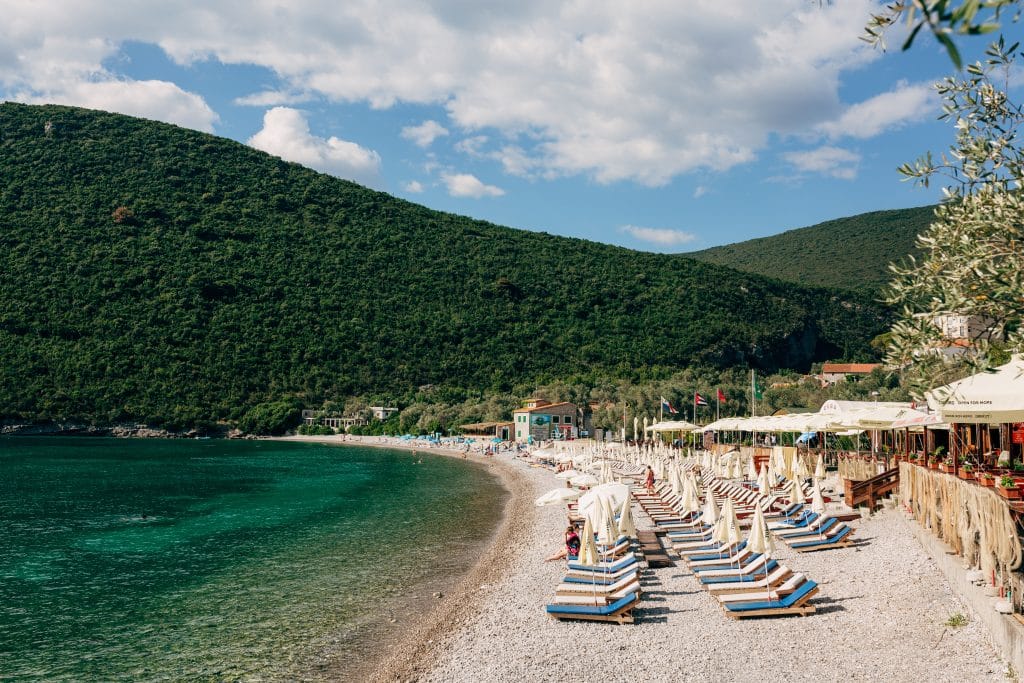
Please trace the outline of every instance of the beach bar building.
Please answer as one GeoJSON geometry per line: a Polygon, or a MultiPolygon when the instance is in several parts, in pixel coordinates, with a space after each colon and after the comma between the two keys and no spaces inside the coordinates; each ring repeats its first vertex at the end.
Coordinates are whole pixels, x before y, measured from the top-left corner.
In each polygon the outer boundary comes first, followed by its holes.
{"type": "Polygon", "coordinates": [[[578,409],[574,403],[567,402],[551,403],[543,399],[533,398],[525,402],[524,407],[513,411],[513,420],[516,442],[541,441],[556,439],[578,439],[581,426],[578,422],[578,409]]]}

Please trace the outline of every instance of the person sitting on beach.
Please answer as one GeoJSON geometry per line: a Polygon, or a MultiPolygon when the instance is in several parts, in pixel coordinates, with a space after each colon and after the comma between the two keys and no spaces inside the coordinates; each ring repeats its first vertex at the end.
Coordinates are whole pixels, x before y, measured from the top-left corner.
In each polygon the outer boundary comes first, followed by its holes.
{"type": "Polygon", "coordinates": [[[654,472],[650,465],[648,465],[646,470],[645,481],[645,487],[649,490],[653,490],[654,486],[654,481],[655,477],[654,472]]]}
{"type": "Polygon", "coordinates": [[[581,545],[581,540],[573,525],[569,525],[566,530],[565,535],[565,547],[558,552],[545,559],[545,562],[568,558],[573,559],[578,558],[581,545]]]}

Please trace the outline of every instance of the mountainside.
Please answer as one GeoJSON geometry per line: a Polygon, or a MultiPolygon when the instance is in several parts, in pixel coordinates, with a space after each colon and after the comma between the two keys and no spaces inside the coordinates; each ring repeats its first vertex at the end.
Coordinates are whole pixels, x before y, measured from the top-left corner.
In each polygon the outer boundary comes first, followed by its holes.
{"type": "Polygon", "coordinates": [[[133,420],[176,427],[238,418],[259,402],[295,396],[311,403],[358,393],[406,397],[421,384],[499,390],[562,377],[650,377],[692,364],[803,368],[823,358],[868,358],[868,341],[886,326],[886,312],[860,296],[790,285],[679,256],[640,253],[606,245],[505,228],[432,210],[291,164],[228,140],[151,121],[66,107],[7,104],[0,109],[0,418],[87,419],[98,423],[133,420]]]}
{"type": "Polygon", "coordinates": [[[825,222],[813,226],[791,230],[774,236],[760,238],[686,254],[695,259],[800,284],[877,293],[891,279],[887,264],[902,260],[905,256],[919,253],[914,244],[916,238],[933,220],[933,205],[914,208],[872,212],[825,222]]]}

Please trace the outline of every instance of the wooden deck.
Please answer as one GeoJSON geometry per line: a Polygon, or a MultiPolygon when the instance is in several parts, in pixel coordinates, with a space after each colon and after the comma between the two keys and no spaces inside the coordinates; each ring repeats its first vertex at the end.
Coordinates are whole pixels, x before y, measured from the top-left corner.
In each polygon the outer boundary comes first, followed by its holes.
{"type": "Polygon", "coordinates": [[[661,543],[662,542],[654,530],[648,531],[638,531],[638,540],[644,557],[647,562],[649,567],[654,568],[670,567],[675,566],[674,562],[668,555],[661,543]]]}

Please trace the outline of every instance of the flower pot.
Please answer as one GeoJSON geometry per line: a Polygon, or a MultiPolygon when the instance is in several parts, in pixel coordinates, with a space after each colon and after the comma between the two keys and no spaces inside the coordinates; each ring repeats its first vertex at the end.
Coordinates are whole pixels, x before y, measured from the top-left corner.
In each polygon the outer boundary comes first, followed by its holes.
{"type": "Polygon", "coordinates": [[[960,470],[958,474],[959,478],[965,480],[972,480],[976,478],[973,470],[970,471],[960,470]]]}
{"type": "Polygon", "coordinates": [[[938,463],[927,463],[927,468],[931,470],[936,470],[940,467],[938,463]]]}
{"type": "Polygon", "coordinates": [[[1017,500],[1021,498],[1021,492],[1019,487],[1015,486],[1006,488],[1001,485],[997,485],[996,488],[997,493],[1002,497],[1009,500],[1017,500]]]}
{"type": "Polygon", "coordinates": [[[979,483],[983,486],[988,487],[993,487],[995,484],[995,477],[991,475],[984,473],[979,473],[977,478],[979,483]]]}

